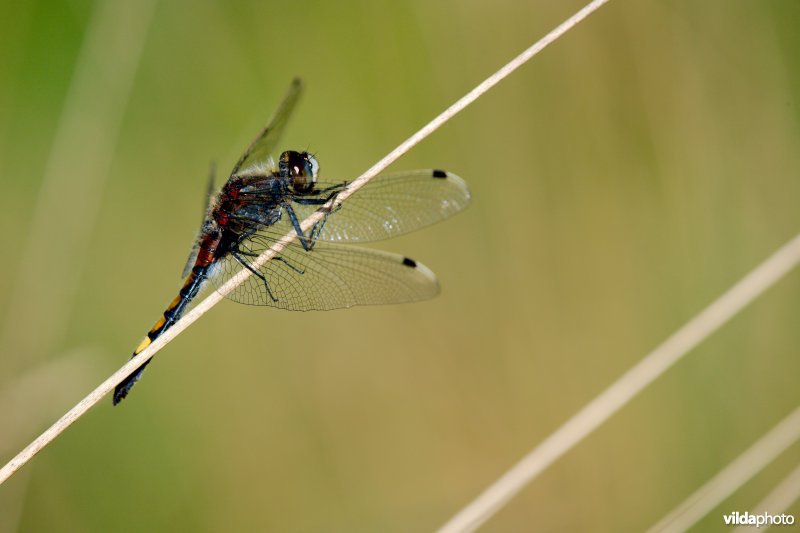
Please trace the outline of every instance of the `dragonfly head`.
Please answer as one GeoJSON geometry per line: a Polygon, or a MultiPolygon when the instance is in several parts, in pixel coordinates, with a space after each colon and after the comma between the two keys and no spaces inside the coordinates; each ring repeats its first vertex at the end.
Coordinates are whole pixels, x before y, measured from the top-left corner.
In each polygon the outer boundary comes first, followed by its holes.
{"type": "Polygon", "coordinates": [[[281,154],[279,161],[279,171],[281,176],[291,179],[291,186],[294,192],[300,194],[307,194],[313,192],[317,179],[319,165],[315,157],[307,152],[285,151],[281,154]]]}

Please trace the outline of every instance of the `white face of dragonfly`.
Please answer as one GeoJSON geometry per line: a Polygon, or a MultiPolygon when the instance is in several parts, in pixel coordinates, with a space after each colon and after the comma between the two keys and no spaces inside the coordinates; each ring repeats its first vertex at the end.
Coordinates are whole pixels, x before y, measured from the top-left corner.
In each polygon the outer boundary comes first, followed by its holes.
{"type": "Polygon", "coordinates": [[[279,162],[279,170],[281,177],[291,178],[291,185],[294,192],[300,194],[307,194],[313,191],[316,183],[319,170],[319,165],[317,159],[312,155],[307,152],[286,151],[281,154],[279,162]]]}

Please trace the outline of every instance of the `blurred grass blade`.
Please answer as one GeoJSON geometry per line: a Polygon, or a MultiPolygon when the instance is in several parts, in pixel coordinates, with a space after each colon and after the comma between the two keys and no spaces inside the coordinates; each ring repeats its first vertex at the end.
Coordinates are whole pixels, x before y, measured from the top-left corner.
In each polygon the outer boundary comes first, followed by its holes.
{"type": "Polygon", "coordinates": [[[27,497],[32,471],[28,471],[21,474],[13,486],[9,486],[0,499],[0,527],[0,533],[17,533],[22,530],[20,524],[27,497]]]}
{"type": "Polygon", "coordinates": [[[91,383],[92,370],[100,358],[95,349],[77,348],[56,356],[21,375],[11,384],[0,390],[0,453],[7,453],[24,441],[26,437],[42,427],[43,423],[61,410],[59,406],[68,401],[91,383]]]}
{"type": "MultiPolygon", "coordinates": [[[[99,358],[94,350],[80,348],[60,355],[19,377],[11,385],[0,391],[0,453],[6,453],[18,445],[18,441],[23,441],[25,435],[29,435],[41,427],[43,423],[59,411],[59,406],[71,398],[90,383],[94,361],[99,358]]],[[[19,523],[26,500],[27,488],[30,481],[30,475],[26,475],[6,491],[0,499],[0,533],[18,531],[19,523]]]]}
{"type": "Polygon", "coordinates": [[[800,234],[798,234],[650,353],[560,427],[441,528],[442,533],[474,531],[500,509],[531,481],[595,430],[674,364],[800,263],[800,234]]]}
{"type": "MultiPolygon", "coordinates": [[[[752,446],[696,491],[664,518],[647,531],[651,533],[662,533],[682,532],[692,527],[718,505],[800,438],[800,407],[798,407],[752,446]]],[[[777,511],[767,510],[773,514],[777,511]]]]}
{"type": "Polygon", "coordinates": [[[75,71],[65,99],[30,224],[30,232],[22,240],[23,245],[19,253],[19,273],[7,305],[5,322],[0,337],[0,353],[4,354],[4,377],[9,380],[19,369],[9,368],[13,364],[19,367],[49,353],[61,338],[75,295],[113,153],[155,6],[155,0],[124,2],[105,0],[97,3],[76,60],[75,71]],[[55,278],[53,258],[58,258],[57,283],[42,282],[55,278]],[[58,227],[58,238],[53,238],[53,227],[58,227]]]}

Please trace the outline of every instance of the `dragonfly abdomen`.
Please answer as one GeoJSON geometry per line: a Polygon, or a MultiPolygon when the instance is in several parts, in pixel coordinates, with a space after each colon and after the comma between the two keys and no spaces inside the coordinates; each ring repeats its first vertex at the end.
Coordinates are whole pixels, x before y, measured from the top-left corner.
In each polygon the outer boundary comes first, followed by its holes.
{"type": "MultiPolygon", "coordinates": [[[[201,246],[194,266],[185,280],[178,295],[171,301],[161,316],[133,352],[131,359],[139,354],[165,331],[180,319],[188,306],[198,293],[209,272],[212,263],[216,246],[201,246]]],[[[141,365],[138,369],[119,384],[114,390],[113,405],[117,404],[126,397],[152,359],[150,359],[141,365]]]]}

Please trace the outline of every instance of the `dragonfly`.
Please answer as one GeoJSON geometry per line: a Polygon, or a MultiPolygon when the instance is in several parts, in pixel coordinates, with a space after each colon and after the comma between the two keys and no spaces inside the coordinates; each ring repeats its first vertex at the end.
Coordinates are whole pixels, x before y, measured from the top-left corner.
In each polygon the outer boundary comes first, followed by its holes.
{"type": "MultiPolygon", "coordinates": [[[[435,297],[439,291],[438,280],[429,268],[407,256],[353,245],[399,236],[445,219],[464,209],[470,203],[470,192],[464,180],[452,173],[441,170],[415,170],[379,175],[334,208],[336,197],[348,188],[350,182],[326,180],[320,177],[318,158],[306,151],[283,150],[275,161],[273,154],[302,92],[302,80],[295,78],[274,115],[239,158],[221,190],[213,194],[213,172],[205,217],[183,273],[184,280],[179,292],[134,351],[132,357],[136,356],[180,319],[203,288],[209,285],[217,289],[245,269],[251,275],[225,297],[237,302],[296,311],[329,310],[361,305],[415,302],[435,297]],[[283,239],[288,233],[296,237],[263,265],[256,259],[283,239]],[[323,212],[320,220],[305,233],[300,223],[317,211],[323,212]]],[[[140,378],[151,358],[117,386],[113,396],[114,406],[122,401],[140,378]]]]}

